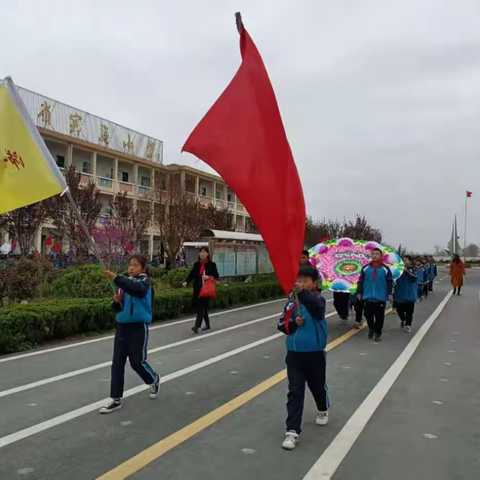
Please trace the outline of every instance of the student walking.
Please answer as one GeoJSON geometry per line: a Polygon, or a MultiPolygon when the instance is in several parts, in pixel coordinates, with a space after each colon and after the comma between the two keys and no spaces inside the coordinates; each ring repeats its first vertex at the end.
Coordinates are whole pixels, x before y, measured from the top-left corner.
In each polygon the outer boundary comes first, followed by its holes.
{"type": "Polygon", "coordinates": [[[458,254],[455,254],[452,262],[451,262],[449,274],[451,277],[451,281],[453,288],[454,286],[453,294],[461,295],[461,291],[463,284],[463,278],[466,274],[465,265],[458,254]]]}
{"type": "Polygon", "coordinates": [[[347,323],[348,319],[350,307],[350,294],[347,292],[333,292],[333,301],[334,307],[342,322],[347,323]]]}
{"type": "Polygon", "coordinates": [[[429,262],[428,257],[424,257],[422,263],[423,263],[423,267],[425,271],[425,281],[423,287],[423,292],[424,298],[428,298],[429,293],[430,289],[429,288],[431,277],[431,271],[429,262]]]}
{"type": "Polygon", "coordinates": [[[429,292],[433,294],[433,288],[435,277],[436,279],[438,275],[437,266],[433,257],[434,256],[429,256],[430,273],[429,288],[429,292]]]}
{"type": "Polygon", "coordinates": [[[418,297],[418,301],[422,301],[424,297],[424,288],[426,280],[426,275],[425,268],[424,268],[422,260],[418,257],[415,261],[415,265],[417,269],[418,277],[417,287],[418,291],[417,295],[418,297]]]}
{"type": "Polygon", "coordinates": [[[121,408],[124,388],[125,365],[128,358],[133,369],[149,387],[150,398],[154,399],[158,396],[160,385],[160,376],[150,366],[147,362],[147,353],[149,332],[148,326],[152,321],[152,316],[154,296],[154,291],[148,276],[147,260],[143,255],[135,254],[130,259],[128,270],[130,278],[119,276],[110,271],[105,271],[105,277],[112,281],[120,290],[118,294],[114,296],[112,307],[117,312],[115,337],[114,342],[113,361],[111,371],[111,401],[100,409],[100,413],[107,414],[121,408]]]}
{"type": "Polygon", "coordinates": [[[193,282],[193,301],[197,314],[195,323],[191,330],[196,334],[197,334],[204,320],[206,326],[201,329],[203,330],[210,330],[210,320],[208,312],[211,298],[205,297],[201,297],[200,294],[202,288],[205,282],[210,281],[217,281],[219,276],[216,264],[210,260],[210,255],[208,247],[202,247],[199,252],[199,258],[192,268],[183,285],[184,287],[193,282]]]}
{"type": "Polygon", "coordinates": [[[405,269],[401,277],[396,282],[394,290],[394,295],[396,310],[401,322],[401,327],[406,333],[411,333],[411,330],[415,305],[418,297],[418,273],[417,269],[413,264],[413,257],[406,255],[403,260],[405,265],[405,269]]]}
{"type": "Polygon", "coordinates": [[[328,332],[325,317],[326,304],[324,299],[318,292],[319,273],[314,267],[302,266],[294,287],[294,292],[298,295],[299,305],[292,301],[288,301],[284,309],[284,313],[278,323],[277,328],[288,336],[286,341],[287,351],[286,359],[288,382],[288,397],[287,406],[286,437],[282,445],[285,450],[293,450],[298,442],[301,432],[305,394],[305,386],[308,385],[316,403],[318,412],[315,423],[319,426],[327,426],[329,418],[328,409],[329,405],[326,382],[326,354],[325,350],[328,332]]]}
{"type": "Polygon", "coordinates": [[[369,331],[368,338],[373,340],[378,343],[381,339],[384,322],[386,305],[387,301],[393,302],[393,277],[390,269],[382,261],[382,251],[376,247],[371,254],[372,258],[372,262],[363,267],[357,289],[357,298],[364,302],[365,314],[368,323],[369,331]]]}

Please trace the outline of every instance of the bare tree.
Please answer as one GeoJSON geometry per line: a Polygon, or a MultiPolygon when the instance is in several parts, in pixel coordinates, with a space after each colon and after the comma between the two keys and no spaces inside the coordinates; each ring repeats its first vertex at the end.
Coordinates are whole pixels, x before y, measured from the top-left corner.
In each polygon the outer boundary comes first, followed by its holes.
{"type": "Polygon", "coordinates": [[[159,210],[154,217],[154,223],[157,227],[169,261],[171,262],[172,266],[176,266],[176,259],[185,241],[193,241],[197,239],[203,226],[203,221],[204,215],[203,208],[195,196],[185,191],[181,183],[178,175],[172,175],[167,180],[167,192],[163,191],[155,186],[154,193],[154,199],[161,204],[159,210]]]}
{"type": "Polygon", "coordinates": [[[337,220],[329,220],[325,219],[319,220],[315,220],[311,217],[307,215],[306,223],[305,243],[307,247],[312,247],[323,240],[342,237],[348,237],[359,240],[371,240],[382,243],[382,232],[369,223],[369,221],[363,216],[357,215],[355,220],[341,223],[337,220]]]}
{"type": "Polygon", "coordinates": [[[259,234],[259,232],[256,226],[251,217],[246,217],[245,222],[245,229],[246,233],[257,234],[259,234]]]}
{"type": "Polygon", "coordinates": [[[383,236],[381,230],[377,229],[373,225],[369,223],[365,216],[357,215],[354,221],[344,222],[342,236],[347,237],[358,240],[368,240],[375,241],[381,244],[383,236]]]}
{"type": "MultiPolygon", "coordinates": [[[[57,196],[44,202],[48,207],[49,216],[54,224],[62,235],[68,240],[70,247],[78,260],[84,257],[88,254],[88,242],[82,229],[78,222],[77,216],[73,207],[66,196],[57,196]]],[[[81,216],[90,235],[93,235],[101,210],[100,191],[97,187],[94,182],[90,182],[86,185],[81,185],[81,176],[73,165],[65,170],[65,178],[73,199],[79,210],[81,216]]]]}
{"type": "Polygon", "coordinates": [[[35,238],[39,230],[46,220],[48,215],[47,209],[43,203],[36,203],[7,213],[0,216],[0,228],[8,232],[11,236],[17,240],[21,255],[25,256],[34,249],[35,238]]]}
{"type": "Polygon", "coordinates": [[[151,207],[151,198],[148,203],[136,204],[128,197],[126,193],[118,193],[110,204],[111,212],[110,224],[116,229],[118,235],[122,240],[122,231],[124,236],[122,245],[131,244],[132,250],[138,250],[141,239],[148,229],[152,221],[153,211],[151,207]]]}
{"type": "Polygon", "coordinates": [[[217,209],[215,205],[211,204],[201,210],[203,219],[203,223],[202,228],[206,228],[215,230],[228,231],[235,231],[234,216],[228,208],[217,209]]]}
{"type": "Polygon", "coordinates": [[[480,249],[478,245],[474,244],[469,244],[464,250],[464,252],[463,252],[466,257],[478,257],[480,249]]]}

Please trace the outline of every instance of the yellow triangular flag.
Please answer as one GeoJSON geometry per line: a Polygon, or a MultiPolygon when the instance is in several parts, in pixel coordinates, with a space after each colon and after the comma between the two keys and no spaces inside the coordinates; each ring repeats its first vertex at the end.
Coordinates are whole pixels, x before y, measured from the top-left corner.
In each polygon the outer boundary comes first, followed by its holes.
{"type": "Polygon", "coordinates": [[[35,203],[64,192],[67,188],[65,180],[26,109],[11,78],[7,77],[0,85],[0,214],[35,203]]]}

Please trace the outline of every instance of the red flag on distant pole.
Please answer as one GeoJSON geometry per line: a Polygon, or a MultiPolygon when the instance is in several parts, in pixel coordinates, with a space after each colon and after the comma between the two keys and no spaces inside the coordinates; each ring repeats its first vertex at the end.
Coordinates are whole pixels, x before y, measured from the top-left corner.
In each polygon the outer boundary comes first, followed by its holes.
{"type": "Polygon", "coordinates": [[[466,197],[469,198],[473,196],[473,192],[469,191],[466,191],[466,197]]]}
{"type": "Polygon", "coordinates": [[[263,238],[279,281],[285,292],[290,291],[296,278],[305,232],[305,205],[301,183],[285,132],[273,89],[262,59],[255,45],[244,27],[239,14],[237,14],[237,25],[240,35],[240,45],[242,64],[230,84],[190,135],[182,150],[192,153],[217,171],[238,196],[249,213],[263,238]]]}

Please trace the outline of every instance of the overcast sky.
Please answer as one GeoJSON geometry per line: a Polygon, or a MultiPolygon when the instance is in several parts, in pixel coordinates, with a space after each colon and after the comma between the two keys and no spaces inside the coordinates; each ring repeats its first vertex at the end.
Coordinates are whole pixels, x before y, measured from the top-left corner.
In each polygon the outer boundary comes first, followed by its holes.
{"type": "Polygon", "coordinates": [[[272,81],[304,189],[308,213],[319,218],[352,218],[356,213],[364,214],[384,232],[386,242],[419,251],[433,250],[434,245],[447,245],[453,216],[457,212],[463,244],[463,215],[465,190],[475,192],[469,203],[468,242],[480,243],[480,0],[201,0],[101,0],[20,0],[0,0],[0,78],[11,74],[16,84],[163,140],[165,163],[185,163],[201,168],[208,168],[189,154],[179,154],[185,139],[230,81],[241,62],[233,12],[241,10],[245,24],[262,55],[272,81]]]}

